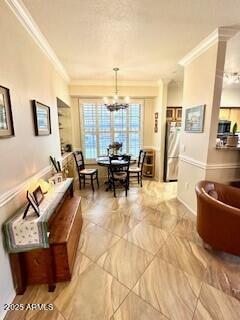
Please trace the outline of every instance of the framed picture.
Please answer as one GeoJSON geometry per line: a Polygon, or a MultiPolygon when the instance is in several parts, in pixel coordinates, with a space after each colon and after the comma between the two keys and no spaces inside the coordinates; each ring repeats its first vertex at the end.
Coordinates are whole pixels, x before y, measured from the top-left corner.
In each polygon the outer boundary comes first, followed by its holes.
{"type": "Polygon", "coordinates": [[[48,179],[48,182],[53,185],[56,184],[57,184],[63,181],[63,174],[64,173],[60,172],[58,173],[57,173],[52,177],[48,179]]]}
{"type": "Polygon", "coordinates": [[[35,200],[33,195],[28,191],[27,192],[27,197],[28,203],[24,211],[23,218],[24,220],[26,217],[30,207],[32,207],[35,212],[39,218],[40,214],[40,212],[39,207],[35,200]]]}
{"type": "Polygon", "coordinates": [[[33,195],[36,202],[38,206],[39,206],[42,201],[43,201],[44,197],[42,190],[40,186],[39,186],[33,191],[33,195]]]}
{"type": "Polygon", "coordinates": [[[11,106],[10,93],[9,89],[4,87],[0,86],[0,138],[5,138],[9,137],[14,136],[14,130],[12,114],[11,106]]]}
{"type": "Polygon", "coordinates": [[[155,115],[155,119],[158,119],[158,112],[156,112],[155,115]]]}
{"type": "Polygon", "coordinates": [[[154,132],[157,133],[158,131],[158,119],[155,119],[154,132]]]}
{"type": "Polygon", "coordinates": [[[51,133],[51,124],[50,111],[50,107],[47,106],[35,100],[33,100],[33,112],[34,116],[35,134],[38,136],[46,135],[50,135],[51,133]]]}
{"type": "Polygon", "coordinates": [[[185,118],[185,130],[186,132],[199,133],[203,132],[204,125],[205,105],[200,105],[198,106],[186,109],[185,118]]]}

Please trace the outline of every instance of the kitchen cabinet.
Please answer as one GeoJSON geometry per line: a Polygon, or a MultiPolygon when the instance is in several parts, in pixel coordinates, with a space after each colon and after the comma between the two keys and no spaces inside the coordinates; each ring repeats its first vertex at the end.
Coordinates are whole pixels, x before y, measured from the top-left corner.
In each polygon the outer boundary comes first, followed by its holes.
{"type": "Polygon", "coordinates": [[[233,126],[237,121],[237,123],[239,128],[238,131],[240,130],[240,106],[239,108],[237,107],[228,107],[224,108],[220,108],[219,116],[219,120],[226,120],[231,121],[231,131],[233,126]]]}

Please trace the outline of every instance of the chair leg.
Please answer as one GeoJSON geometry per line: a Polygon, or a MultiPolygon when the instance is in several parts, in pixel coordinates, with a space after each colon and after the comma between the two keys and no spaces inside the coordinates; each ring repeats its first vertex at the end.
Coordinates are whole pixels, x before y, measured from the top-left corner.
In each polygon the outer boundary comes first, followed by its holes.
{"type": "Polygon", "coordinates": [[[142,183],[142,175],[140,176],[141,188],[143,186],[142,183]]]}
{"type": "Polygon", "coordinates": [[[138,171],[137,175],[138,185],[140,182],[139,173],[138,171]]]}
{"type": "Polygon", "coordinates": [[[116,197],[115,183],[113,179],[112,184],[114,193],[114,197],[116,197]]]}
{"type": "Polygon", "coordinates": [[[84,175],[83,181],[84,183],[84,187],[85,189],[86,180],[84,175]]]}
{"type": "Polygon", "coordinates": [[[96,178],[98,187],[99,189],[99,185],[98,174],[98,170],[96,173],[96,178]]]}
{"type": "Polygon", "coordinates": [[[79,174],[79,187],[81,191],[81,176],[79,174]]]}
{"type": "Polygon", "coordinates": [[[92,191],[94,192],[95,191],[94,188],[93,179],[93,175],[91,175],[91,181],[92,191]]]}

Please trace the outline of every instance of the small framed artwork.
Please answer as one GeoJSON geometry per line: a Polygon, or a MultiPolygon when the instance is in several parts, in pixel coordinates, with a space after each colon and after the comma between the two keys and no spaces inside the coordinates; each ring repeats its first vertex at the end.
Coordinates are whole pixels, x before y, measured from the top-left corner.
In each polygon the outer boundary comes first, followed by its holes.
{"type": "Polygon", "coordinates": [[[40,186],[39,186],[33,191],[33,195],[36,202],[38,206],[39,206],[42,201],[43,201],[44,197],[42,190],[40,186]]]}
{"type": "Polygon", "coordinates": [[[155,115],[155,119],[158,119],[158,112],[156,112],[155,115]]]}
{"type": "Polygon", "coordinates": [[[35,133],[37,136],[50,135],[51,133],[51,122],[50,111],[50,107],[47,106],[35,100],[33,100],[33,111],[34,117],[35,133]]]}
{"type": "Polygon", "coordinates": [[[30,208],[31,207],[32,207],[34,211],[37,215],[39,218],[40,216],[40,212],[39,207],[36,201],[35,200],[33,195],[28,191],[27,192],[27,197],[28,203],[24,211],[23,218],[24,219],[25,219],[30,208]]]}
{"type": "Polygon", "coordinates": [[[52,177],[48,179],[48,182],[52,185],[57,184],[63,181],[63,173],[60,172],[56,174],[52,177]]]}
{"type": "Polygon", "coordinates": [[[14,130],[12,113],[11,106],[10,93],[9,89],[4,87],[0,86],[0,138],[7,138],[13,136],[14,136],[14,130]]]}
{"type": "Polygon", "coordinates": [[[155,119],[154,132],[157,133],[158,131],[158,119],[155,119]]]}
{"type": "Polygon", "coordinates": [[[185,112],[185,130],[186,132],[199,133],[203,132],[204,126],[205,106],[207,105],[200,105],[198,106],[190,108],[187,108],[185,112]]]}

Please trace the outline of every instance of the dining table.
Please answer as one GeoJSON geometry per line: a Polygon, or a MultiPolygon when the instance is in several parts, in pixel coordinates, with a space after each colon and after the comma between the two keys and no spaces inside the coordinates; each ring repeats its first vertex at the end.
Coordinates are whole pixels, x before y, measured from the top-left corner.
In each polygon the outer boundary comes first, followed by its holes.
{"type": "MultiPolygon", "coordinates": [[[[107,168],[107,172],[108,180],[104,182],[107,186],[106,190],[107,192],[110,188],[111,189],[109,181],[109,173],[110,161],[109,156],[101,156],[96,158],[96,161],[99,166],[102,166],[107,168]]],[[[119,155],[118,159],[115,159],[110,162],[112,163],[110,164],[122,167],[120,166],[125,166],[128,162],[125,160],[123,155],[119,155]]],[[[136,158],[131,156],[130,163],[130,165],[136,163],[137,159],[136,158]]]]}
{"type": "MultiPolygon", "coordinates": [[[[110,161],[109,156],[101,156],[97,158],[96,161],[98,165],[103,166],[108,168],[110,165],[110,161]]],[[[128,161],[124,160],[123,156],[119,155],[118,159],[116,159],[112,160],[112,165],[123,165],[123,166],[127,164],[127,162],[128,161]]],[[[130,164],[132,164],[136,162],[136,158],[135,157],[131,157],[130,162],[130,164]]]]}

